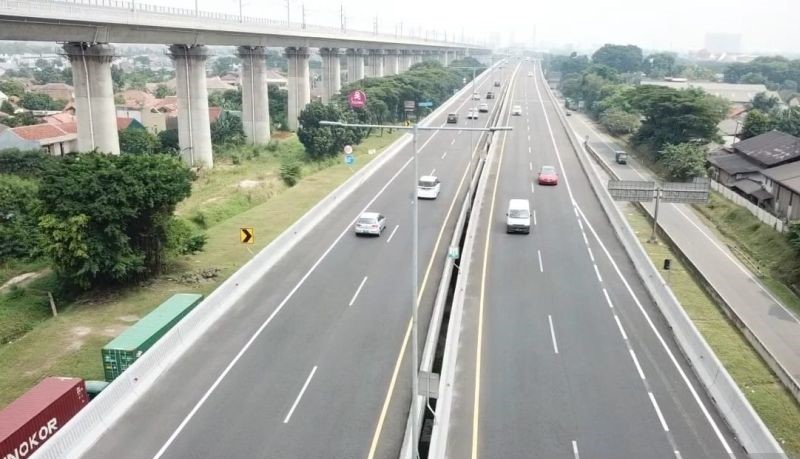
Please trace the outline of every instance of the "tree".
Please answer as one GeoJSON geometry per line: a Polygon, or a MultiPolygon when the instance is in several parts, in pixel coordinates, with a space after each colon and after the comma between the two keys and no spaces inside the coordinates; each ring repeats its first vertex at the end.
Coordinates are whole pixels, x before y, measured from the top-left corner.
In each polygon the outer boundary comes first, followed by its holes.
{"type": "Polygon", "coordinates": [[[10,115],[14,115],[15,109],[8,100],[4,100],[0,106],[0,111],[10,115]]]}
{"type": "Polygon", "coordinates": [[[151,64],[149,56],[143,55],[139,56],[135,56],[133,59],[135,68],[136,67],[141,68],[150,68],[150,64],[151,64]]]}
{"type": "Polygon", "coordinates": [[[661,78],[673,75],[675,71],[676,58],[674,54],[662,52],[649,55],[643,62],[643,70],[648,77],[655,78],[661,78]]]}
{"type": "Polygon", "coordinates": [[[664,148],[663,152],[659,157],[658,162],[667,174],[668,179],[676,181],[686,181],[696,177],[704,177],[706,173],[706,156],[703,148],[697,144],[691,143],[683,143],[681,144],[667,144],[664,148]]]}
{"type": "Polygon", "coordinates": [[[319,121],[325,120],[334,121],[347,121],[347,117],[335,103],[324,104],[319,102],[311,102],[298,116],[300,127],[297,132],[298,139],[304,145],[307,155],[314,160],[335,155],[343,151],[344,146],[358,144],[362,139],[361,129],[319,125],[319,121]]]}
{"type": "Polygon", "coordinates": [[[212,123],[210,127],[211,131],[211,140],[214,145],[231,144],[240,144],[244,143],[245,137],[241,117],[235,115],[223,113],[218,120],[212,123]]]}
{"type": "Polygon", "coordinates": [[[780,103],[780,99],[775,96],[765,92],[760,92],[755,95],[751,103],[751,108],[759,110],[765,113],[769,113],[778,108],[780,103]]]}
{"type": "Polygon", "coordinates": [[[43,174],[38,195],[41,202],[42,217],[39,224],[43,252],[51,259],[54,269],[61,279],[84,290],[97,285],[128,282],[158,271],[163,267],[169,227],[176,204],[190,194],[191,172],[176,158],[164,155],[124,155],[118,156],[90,153],[64,158],[43,174]]]}
{"type": "Polygon", "coordinates": [[[742,140],[757,136],[775,129],[775,123],[768,114],[757,109],[753,109],[748,112],[738,137],[742,140]]]}
{"type": "Polygon", "coordinates": [[[611,134],[618,135],[627,135],[636,132],[640,125],[639,115],[634,113],[628,113],[616,108],[604,111],[600,118],[601,123],[611,134]]]}
{"type": "Polygon", "coordinates": [[[179,134],[177,129],[168,129],[158,133],[157,137],[160,145],[160,151],[166,153],[171,153],[176,154],[180,151],[179,138],[179,134]]]}
{"type": "Polygon", "coordinates": [[[747,74],[746,74],[741,78],[739,82],[747,84],[763,84],[767,83],[767,78],[760,73],[752,72],[747,74]]]}
{"type": "Polygon", "coordinates": [[[162,99],[168,96],[176,95],[175,89],[170,88],[163,84],[159,84],[155,91],[155,98],[162,99]]]}
{"type": "Polygon", "coordinates": [[[13,259],[26,259],[33,258],[37,243],[37,231],[38,209],[37,188],[35,182],[13,175],[0,175],[0,263],[13,259]]]}
{"type": "Polygon", "coordinates": [[[129,128],[119,132],[119,143],[121,153],[134,155],[151,154],[159,152],[160,143],[157,137],[145,129],[129,128]]]}
{"type": "Polygon", "coordinates": [[[210,74],[213,76],[217,76],[222,75],[229,72],[232,72],[239,63],[240,59],[235,56],[220,56],[213,61],[211,65],[212,69],[210,74]]]}
{"type": "Polygon", "coordinates": [[[10,97],[16,97],[21,98],[25,93],[25,87],[19,80],[11,79],[8,79],[0,81],[0,91],[10,97]]]}
{"type": "Polygon", "coordinates": [[[33,116],[30,112],[22,112],[6,118],[1,123],[9,127],[14,127],[27,126],[31,125],[40,124],[40,121],[33,116]]]}
{"type": "Polygon", "coordinates": [[[287,130],[287,118],[288,92],[275,85],[269,85],[268,90],[269,112],[271,125],[278,129],[287,130]]]}
{"type": "Polygon", "coordinates": [[[24,94],[20,101],[21,106],[29,110],[63,110],[66,104],[66,101],[56,100],[52,99],[48,94],[28,92],[24,94]]]}
{"type": "Polygon", "coordinates": [[[777,130],[778,130],[796,137],[800,137],[800,107],[790,107],[790,108],[779,113],[776,117],[775,122],[777,130]]]}
{"type": "Polygon", "coordinates": [[[642,67],[643,54],[641,49],[634,45],[620,45],[606,44],[595,52],[592,56],[592,63],[601,64],[614,68],[621,73],[629,73],[638,71],[642,67]]]}
{"type": "Polygon", "coordinates": [[[11,174],[25,178],[38,178],[57,160],[54,156],[47,154],[40,150],[20,150],[16,148],[0,149],[0,170],[4,173],[11,174]]]}
{"type": "Polygon", "coordinates": [[[209,102],[209,106],[216,107],[220,107],[228,111],[242,111],[242,92],[240,87],[236,89],[231,89],[221,92],[217,91],[209,94],[208,98],[209,102]]]}

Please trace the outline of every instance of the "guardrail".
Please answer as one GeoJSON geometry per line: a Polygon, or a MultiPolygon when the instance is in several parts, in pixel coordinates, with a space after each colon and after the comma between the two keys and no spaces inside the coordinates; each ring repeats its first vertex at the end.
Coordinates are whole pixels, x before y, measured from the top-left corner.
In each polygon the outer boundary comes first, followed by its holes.
{"type": "MultiPolygon", "coordinates": [[[[600,202],[618,238],[635,267],[648,292],[669,325],[676,343],[719,412],[728,424],[742,446],[751,456],[761,458],[786,458],[784,451],[752,407],[730,375],[706,342],[652,262],[628,223],[593,169],[585,153],[597,155],[594,151],[586,149],[570,128],[562,109],[557,108],[558,116],[595,195],[600,202]]],[[[555,107],[560,107],[549,86],[544,85],[555,107]]],[[[616,176],[608,165],[601,159],[600,164],[612,177],[616,176]]]]}
{"type": "MultiPolygon", "coordinates": [[[[301,240],[313,231],[340,203],[354,192],[383,166],[411,143],[411,135],[405,134],[377,157],[325,197],[282,233],[212,292],[208,297],[162,338],[138,360],[107,387],[85,408],[81,411],[35,452],[32,458],[41,459],[65,459],[78,458],[102,436],[153,384],[158,377],[173,364],[227,311],[258,281],[301,240]]],[[[426,126],[444,113],[456,101],[472,90],[468,83],[461,90],[426,117],[420,124],[426,126]]],[[[485,71],[479,78],[485,78],[489,71],[485,71]]]]}

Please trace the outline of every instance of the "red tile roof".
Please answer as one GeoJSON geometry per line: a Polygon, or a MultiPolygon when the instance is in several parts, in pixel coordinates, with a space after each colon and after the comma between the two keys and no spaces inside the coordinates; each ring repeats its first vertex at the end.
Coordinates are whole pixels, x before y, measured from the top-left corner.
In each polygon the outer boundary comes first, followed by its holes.
{"type": "Polygon", "coordinates": [[[45,123],[36,125],[24,126],[12,128],[12,132],[22,139],[29,140],[40,141],[68,136],[76,132],[76,127],[75,123],[59,125],[55,125],[45,123]]]}

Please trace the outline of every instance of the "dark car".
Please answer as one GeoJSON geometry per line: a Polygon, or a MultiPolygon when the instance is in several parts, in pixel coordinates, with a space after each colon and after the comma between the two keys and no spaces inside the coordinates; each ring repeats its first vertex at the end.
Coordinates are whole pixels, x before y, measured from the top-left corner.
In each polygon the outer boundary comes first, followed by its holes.
{"type": "Polygon", "coordinates": [[[447,123],[458,123],[458,114],[454,113],[451,113],[447,115],[447,123]]]}
{"type": "Polygon", "coordinates": [[[494,83],[494,87],[500,87],[501,85],[500,81],[495,81],[494,83]]]}
{"type": "Polygon", "coordinates": [[[492,91],[488,91],[486,95],[486,99],[494,99],[494,93],[492,91]]]}

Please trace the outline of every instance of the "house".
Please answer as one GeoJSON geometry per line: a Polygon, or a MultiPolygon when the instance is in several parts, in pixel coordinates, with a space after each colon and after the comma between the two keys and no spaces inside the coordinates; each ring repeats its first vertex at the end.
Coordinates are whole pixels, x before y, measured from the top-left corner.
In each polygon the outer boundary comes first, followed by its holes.
{"type": "Polygon", "coordinates": [[[766,178],[763,173],[764,170],[791,163],[800,160],[800,139],[779,131],[770,131],[721,149],[709,156],[710,172],[711,177],[722,184],[738,192],[758,205],[765,206],[769,205],[774,196],[765,187],[766,178]]]}
{"type": "Polygon", "coordinates": [[[74,92],[73,87],[64,83],[48,83],[43,85],[32,85],[29,90],[36,93],[46,94],[55,100],[71,101],[74,96],[74,92]]]}
{"type": "Polygon", "coordinates": [[[68,123],[57,125],[44,123],[36,125],[16,127],[0,131],[0,150],[10,148],[17,148],[21,150],[36,150],[41,149],[53,155],[60,156],[77,150],[77,123],[68,123]]]}
{"type": "Polygon", "coordinates": [[[278,72],[273,70],[268,69],[266,73],[266,79],[268,85],[275,85],[282,89],[286,89],[288,86],[288,79],[278,72]]]}
{"type": "Polygon", "coordinates": [[[765,185],[765,189],[771,192],[774,197],[773,211],[777,216],[785,218],[789,220],[800,220],[800,160],[768,169],[762,172],[766,178],[765,185]]]}

